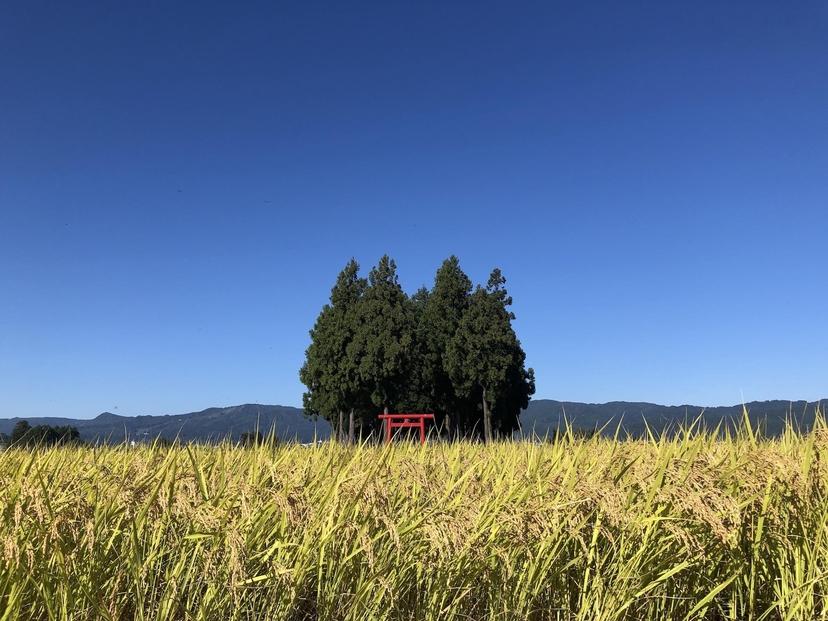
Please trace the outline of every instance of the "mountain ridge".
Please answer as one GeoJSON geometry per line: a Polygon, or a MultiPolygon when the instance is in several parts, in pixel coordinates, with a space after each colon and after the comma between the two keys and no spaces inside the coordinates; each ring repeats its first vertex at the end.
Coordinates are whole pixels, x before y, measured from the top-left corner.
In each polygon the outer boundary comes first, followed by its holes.
{"type": "MultiPolygon", "coordinates": [[[[227,438],[236,442],[243,433],[258,429],[264,433],[274,430],[280,440],[306,442],[330,437],[331,427],[325,420],[308,418],[299,407],[260,404],[243,404],[232,406],[207,408],[199,411],[177,414],[124,416],[105,411],[90,419],[75,419],[64,417],[25,417],[31,425],[69,425],[77,427],[84,441],[118,443],[127,440],[145,441],[158,437],[188,441],[214,442],[227,438]]],[[[540,399],[533,400],[521,416],[521,429],[524,434],[542,436],[555,433],[567,420],[574,429],[591,430],[607,426],[603,433],[614,433],[617,425],[623,432],[636,436],[645,434],[647,427],[657,433],[668,431],[698,418],[710,429],[721,423],[732,428],[742,419],[742,405],[708,407],[689,405],[666,406],[647,402],[614,401],[603,403],[588,403],[540,399]]],[[[820,404],[828,404],[827,399],[818,401],[791,401],[779,400],[755,401],[744,404],[752,424],[762,427],[767,435],[779,435],[788,417],[803,429],[810,429],[820,404]]],[[[0,433],[9,434],[21,417],[0,418],[0,433]]]]}
{"type": "Polygon", "coordinates": [[[754,401],[730,406],[697,406],[688,404],[667,406],[646,402],[613,401],[601,404],[547,400],[538,400],[535,407],[531,406],[521,415],[521,428],[526,433],[534,433],[541,436],[562,426],[565,419],[576,429],[592,430],[610,426],[602,431],[606,435],[614,434],[617,425],[622,433],[637,436],[646,435],[648,427],[654,433],[675,431],[680,425],[692,423],[697,420],[708,429],[714,429],[718,424],[733,430],[739,425],[745,409],[752,426],[761,428],[766,435],[777,436],[783,431],[786,421],[790,420],[798,427],[804,430],[810,429],[816,417],[817,410],[824,412],[828,399],[813,401],[799,400],[795,401],[779,400],[754,401]]]}

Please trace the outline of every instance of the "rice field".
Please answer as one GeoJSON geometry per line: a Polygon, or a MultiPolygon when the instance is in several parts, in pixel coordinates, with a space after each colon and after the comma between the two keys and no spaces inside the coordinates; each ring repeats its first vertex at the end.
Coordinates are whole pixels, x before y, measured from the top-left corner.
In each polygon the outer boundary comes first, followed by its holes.
{"type": "Polygon", "coordinates": [[[828,430],[821,418],[813,432],[802,436],[790,430],[777,439],[759,439],[749,427],[724,437],[687,430],[676,437],[644,440],[563,437],[552,443],[522,442],[342,446],[331,442],[312,449],[295,445],[62,448],[32,452],[11,449],[0,454],[0,619],[111,620],[280,619],[363,620],[591,620],[688,619],[811,620],[828,618],[824,597],[828,581],[828,430]]]}

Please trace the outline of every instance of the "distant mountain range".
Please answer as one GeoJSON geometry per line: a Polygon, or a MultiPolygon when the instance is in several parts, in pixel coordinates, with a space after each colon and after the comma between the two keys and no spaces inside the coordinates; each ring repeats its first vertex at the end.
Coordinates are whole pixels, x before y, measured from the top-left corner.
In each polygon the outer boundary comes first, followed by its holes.
{"type": "MultiPolygon", "coordinates": [[[[119,416],[107,411],[90,420],[48,417],[25,418],[32,425],[70,425],[76,427],[84,441],[121,443],[126,439],[140,441],[161,437],[169,439],[179,438],[184,441],[217,441],[228,437],[232,440],[238,440],[241,434],[258,429],[265,433],[274,428],[281,440],[312,441],[315,435],[319,438],[327,438],[330,434],[330,427],[325,420],[314,421],[305,416],[302,409],[285,406],[247,404],[236,406],[211,408],[197,412],[174,415],[119,416]]],[[[0,419],[0,433],[9,434],[20,418],[0,419]]]]}
{"type": "Polygon", "coordinates": [[[539,400],[530,402],[529,408],[521,414],[520,421],[523,433],[541,435],[553,433],[568,420],[574,429],[594,430],[603,428],[603,435],[613,435],[620,424],[622,435],[642,436],[647,433],[647,427],[654,433],[675,431],[679,426],[694,422],[698,417],[707,429],[712,430],[718,425],[732,429],[741,422],[745,408],[753,428],[760,428],[767,436],[776,436],[781,433],[788,419],[803,430],[809,430],[813,425],[818,410],[825,414],[828,403],[827,399],[815,402],[774,400],[770,401],[753,401],[743,405],[704,407],[691,405],[667,406],[644,402],[612,402],[601,404],[539,400]]]}
{"type": "MultiPolygon", "coordinates": [[[[184,441],[216,441],[226,438],[237,441],[242,433],[258,429],[265,433],[273,428],[281,440],[305,442],[328,438],[332,430],[325,420],[313,420],[305,416],[302,409],[285,406],[247,404],[231,407],[212,408],[187,414],[152,416],[121,416],[106,412],[92,419],[76,419],[52,417],[26,418],[31,425],[70,425],[78,428],[82,439],[92,442],[122,442],[126,440],[149,440],[159,437],[170,439],[178,437],[184,441]]],[[[733,427],[742,417],[743,405],[704,408],[699,406],[666,406],[642,402],[613,402],[602,404],[591,404],[540,399],[532,401],[520,419],[523,432],[540,435],[553,434],[567,419],[575,429],[591,430],[606,426],[605,434],[613,434],[620,423],[623,432],[638,436],[646,433],[645,422],[655,434],[671,430],[700,416],[707,427],[712,428],[721,423],[733,427]]],[[[778,435],[789,417],[804,429],[810,429],[820,402],[778,401],[745,403],[752,423],[763,428],[767,435],[778,435]]],[[[20,418],[0,419],[0,433],[9,434],[20,418]]],[[[823,412],[828,403],[827,399],[821,402],[823,412]]]]}

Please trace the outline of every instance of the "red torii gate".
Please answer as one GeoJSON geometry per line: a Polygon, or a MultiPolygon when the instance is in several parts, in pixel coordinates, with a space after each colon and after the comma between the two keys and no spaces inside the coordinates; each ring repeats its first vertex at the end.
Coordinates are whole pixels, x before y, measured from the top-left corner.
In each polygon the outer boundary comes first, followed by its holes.
{"type": "Polygon", "coordinates": [[[384,422],[385,428],[385,439],[386,443],[391,442],[393,435],[393,429],[402,428],[419,428],[420,443],[424,445],[426,440],[425,429],[425,420],[434,420],[434,414],[428,413],[409,413],[387,414],[383,413],[378,415],[379,419],[384,422]]]}

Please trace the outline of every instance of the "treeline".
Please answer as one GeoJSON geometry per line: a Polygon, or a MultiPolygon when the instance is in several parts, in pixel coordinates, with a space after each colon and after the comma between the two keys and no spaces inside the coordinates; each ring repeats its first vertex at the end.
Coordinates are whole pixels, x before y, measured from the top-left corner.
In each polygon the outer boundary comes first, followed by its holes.
{"type": "Polygon", "coordinates": [[[81,444],[80,433],[76,427],[68,426],[59,426],[39,425],[31,426],[27,420],[20,420],[13,428],[11,434],[7,439],[9,446],[21,448],[42,447],[69,444],[81,444]]]}
{"type": "Polygon", "coordinates": [[[331,292],[330,301],[322,309],[310,333],[311,341],[299,376],[307,388],[303,401],[306,412],[329,420],[338,439],[350,441],[379,430],[378,412],[434,412],[437,429],[450,438],[481,438],[488,441],[497,436],[511,434],[518,426],[518,418],[535,390],[533,369],[525,369],[525,354],[512,327],[511,299],[505,287],[506,281],[498,268],[493,270],[486,286],[474,286],[454,256],[446,259],[436,273],[433,287],[408,296],[399,284],[394,260],[384,255],[366,278],[360,276],[357,261],[351,260],[340,273],[331,292]]]}

